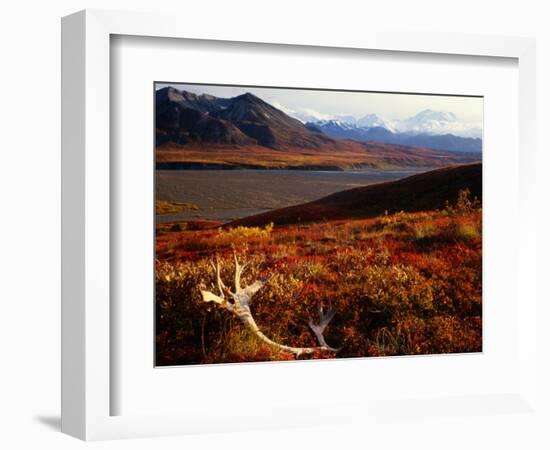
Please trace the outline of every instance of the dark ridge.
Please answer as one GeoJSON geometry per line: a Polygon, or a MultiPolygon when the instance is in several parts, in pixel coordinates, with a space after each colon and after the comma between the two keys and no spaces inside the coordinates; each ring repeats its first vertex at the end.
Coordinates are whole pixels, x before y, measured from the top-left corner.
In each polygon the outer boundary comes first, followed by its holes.
{"type": "Polygon", "coordinates": [[[457,197],[460,190],[469,189],[472,195],[482,200],[482,167],[481,163],[443,168],[415,175],[395,181],[376,184],[352,189],[339,192],[309,203],[283,208],[237,220],[225,226],[261,226],[271,223],[281,225],[333,220],[376,217],[386,212],[390,213],[402,211],[410,212],[441,209],[445,207],[446,201],[454,201],[457,197]]]}

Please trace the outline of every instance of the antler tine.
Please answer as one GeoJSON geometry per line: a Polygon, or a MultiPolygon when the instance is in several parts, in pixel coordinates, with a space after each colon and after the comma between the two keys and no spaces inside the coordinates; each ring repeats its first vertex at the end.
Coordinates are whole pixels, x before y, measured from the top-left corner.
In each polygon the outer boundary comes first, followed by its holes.
{"type": "Polygon", "coordinates": [[[320,324],[318,324],[324,328],[327,326],[334,316],[336,312],[336,309],[331,307],[329,309],[325,314],[321,306],[319,309],[319,314],[320,324]]]}
{"type": "Polygon", "coordinates": [[[235,291],[238,292],[242,291],[241,282],[241,274],[248,264],[246,261],[243,265],[239,264],[236,252],[234,252],[235,270],[235,291]]]}
{"type": "Polygon", "coordinates": [[[234,252],[235,272],[235,276],[234,280],[235,286],[235,292],[239,292],[241,288],[240,285],[240,266],[237,257],[236,252],[234,252]]]}
{"type": "Polygon", "coordinates": [[[328,345],[325,340],[323,333],[327,326],[334,316],[336,312],[335,308],[330,307],[328,311],[324,314],[323,308],[320,301],[318,304],[319,323],[316,324],[310,319],[308,323],[310,327],[314,333],[321,347],[325,348],[325,349],[337,352],[340,349],[336,349],[328,345]]]}
{"type": "Polygon", "coordinates": [[[216,274],[217,285],[220,293],[220,298],[225,298],[224,293],[224,291],[228,289],[227,288],[224,284],[222,279],[221,278],[221,271],[220,266],[219,257],[216,256],[216,264],[214,265],[213,261],[210,260],[210,263],[214,270],[215,270],[216,274]]]}

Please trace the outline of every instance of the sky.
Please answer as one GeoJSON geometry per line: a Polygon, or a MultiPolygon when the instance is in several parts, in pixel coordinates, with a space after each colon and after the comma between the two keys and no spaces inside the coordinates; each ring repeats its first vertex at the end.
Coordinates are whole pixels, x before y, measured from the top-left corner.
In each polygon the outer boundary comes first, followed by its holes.
{"type": "Polygon", "coordinates": [[[353,116],[356,120],[369,114],[375,114],[385,119],[391,124],[397,124],[401,123],[403,127],[412,125],[405,121],[420,112],[426,110],[450,112],[456,116],[455,123],[449,131],[468,136],[469,130],[477,129],[473,134],[481,134],[483,119],[483,98],[477,97],[457,97],[453,96],[385,93],[331,91],[276,88],[268,88],[233,86],[205,85],[198,85],[178,83],[163,84],[157,82],[156,89],[170,85],[178,89],[200,94],[204,93],[220,97],[233,97],[248,92],[257,96],[290,115],[303,121],[308,120],[308,116],[314,116],[320,119],[339,118],[335,116],[353,116]]]}

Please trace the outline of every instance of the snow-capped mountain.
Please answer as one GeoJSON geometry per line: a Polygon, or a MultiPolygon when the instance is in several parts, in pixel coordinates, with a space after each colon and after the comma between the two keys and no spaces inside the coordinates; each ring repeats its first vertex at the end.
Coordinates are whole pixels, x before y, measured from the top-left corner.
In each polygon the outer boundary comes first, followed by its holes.
{"type": "Polygon", "coordinates": [[[303,123],[330,120],[332,116],[325,114],[320,113],[314,110],[305,109],[298,111],[288,109],[280,106],[279,104],[274,105],[289,115],[299,120],[303,123]]]}
{"type": "Polygon", "coordinates": [[[275,102],[276,107],[305,124],[307,128],[323,132],[333,137],[363,141],[371,141],[430,148],[438,150],[473,152],[480,152],[482,147],[482,130],[479,125],[465,122],[451,112],[426,109],[408,118],[399,120],[391,120],[373,113],[368,114],[359,118],[348,114],[324,114],[312,109],[305,108],[298,110],[289,109],[275,102]]]}
{"type": "MultiPolygon", "coordinates": [[[[423,132],[418,130],[401,132],[396,130],[391,130],[383,126],[359,126],[355,124],[333,120],[323,120],[319,121],[306,123],[306,127],[314,131],[321,131],[333,137],[344,139],[351,139],[366,142],[370,141],[404,145],[450,151],[465,152],[480,152],[482,148],[482,142],[480,138],[457,136],[450,133],[438,134],[423,132]]],[[[379,123],[373,119],[372,123],[379,123]]]]}
{"type": "Polygon", "coordinates": [[[390,120],[373,113],[364,116],[358,119],[351,115],[339,114],[330,115],[320,113],[314,110],[308,110],[304,109],[299,111],[286,111],[288,114],[304,123],[311,123],[322,122],[323,125],[327,126],[332,122],[337,123],[344,127],[353,126],[360,128],[365,128],[380,127],[395,133],[402,133],[435,135],[452,134],[456,136],[463,137],[481,138],[482,134],[482,128],[478,125],[462,121],[453,112],[437,111],[428,109],[420,112],[413,116],[402,120],[390,120]]]}
{"type": "Polygon", "coordinates": [[[398,131],[412,134],[427,134],[431,135],[452,134],[463,137],[475,137],[480,138],[482,134],[482,129],[478,126],[460,121],[453,112],[437,111],[426,109],[407,119],[396,122],[396,128],[398,131]]]}
{"type": "Polygon", "coordinates": [[[339,129],[348,130],[354,130],[359,127],[354,123],[349,121],[345,121],[333,119],[329,119],[327,120],[320,120],[312,122],[306,122],[306,125],[311,124],[309,125],[314,125],[328,129],[341,130],[339,129]]]}
{"type": "Polygon", "coordinates": [[[382,118],[376,114],[369,114],[361,118],[356,121],[356,125],[363,127],[381,127],[393,132],[396,131],[393,123],[386,119],[382,118]]]}
{"type": "Polygon", "coordinates": [[[311,122],[324,121],[332,121],[330,120],[338,121],[344,123],[356,124],[357,121],[355,117],[351,115],[341,114],[332,114],[334,115],[324,114],[320,113],[314,110],[306,109],[298,110],[291,110],[283,108],[279,108],[289,115],[299,120],[303,123],[311,122]]]}

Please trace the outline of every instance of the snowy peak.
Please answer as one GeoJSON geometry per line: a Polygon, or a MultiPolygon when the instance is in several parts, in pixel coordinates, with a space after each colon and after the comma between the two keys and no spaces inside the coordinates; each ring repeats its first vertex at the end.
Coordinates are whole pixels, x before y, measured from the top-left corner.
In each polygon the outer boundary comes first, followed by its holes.
{"type": "Polygon", "coordinates": [[[430,109],[426,109],[418,113],[409,120],[426,121],[437,121],[454,122],[458,119],[455,114],[451,112],[439,111],[435,111],[430,109]]]}
{"type": "Polygon", "coordinates": [[[393,132],[395,131],[393,125],[387,120],[382,118],[376,114],[369,114],[357,120],[357,125],[363,127],[381,127],[393,132]]]}
{"type": "MultiPolygon", "coordinates": [[[[482,147],[482,142],[480,138],[463,137],[449,133],[438,133],[416,132],[408,130],[405,132],[395,130],[393,131],[384,126],[360,126],[335,120],[325,120],[305,124],[309,128],[321,131],[331,136],[343,139],[352,139],[357,141],[368,142],[370,141],[404,145],[450,151],[465,152],[480,152],[482,147]]],[[[368,120],[362,123],[375,124],[380,123],[376,115],[371,115],[368,120]]]]}
{"type": "Polygon", "coordinates": [[[479,126],[460,121],[454,113],[443,111],[437,111],[426,109],[407,119],[398,122],[397,127],[400,132],[415,134],[422,134],[435,135],[452,134],[464,137],[481,137],[482,131],[479,126]]]}
{"type": "Polygon", "coordinates": [[[408,118],[400,120],[390,120],[373,113],[368,114],[358,119],[351,115],[339,114],[330,115],[322,114],[312,110],[302,111],[286,111],[291,115],[304,123],[315,124],[324,127],[329,127],[350,130],[357,128],[367,129],[372,128],[383,128],[393,133],[407,133],[413,135],[423,134],[432,135],[439,135],[452,134],[459,137],[481,138],[483,129],[478,125],[462,121],[453,112],[426,109],[408,118]]]}
{"type": "Polygon", "coordinates": [[[404,120],[399,123],[399,129],[404,132],[438,134],[443,134],[449,130],[457,121],[456,115],[450,112],[438,111],[428,109],[418,113],[412,117],[404,120]]]}
{"type": "Polygon", "coordinates": [[[327,119],[323,120],[319,120],[307,123],[308,124],[316,126],[320,128],[328,128],[335,129],[352,130],[358,128],[354,123],[347,121],[338,120],[334,119],[327,119]]]}

